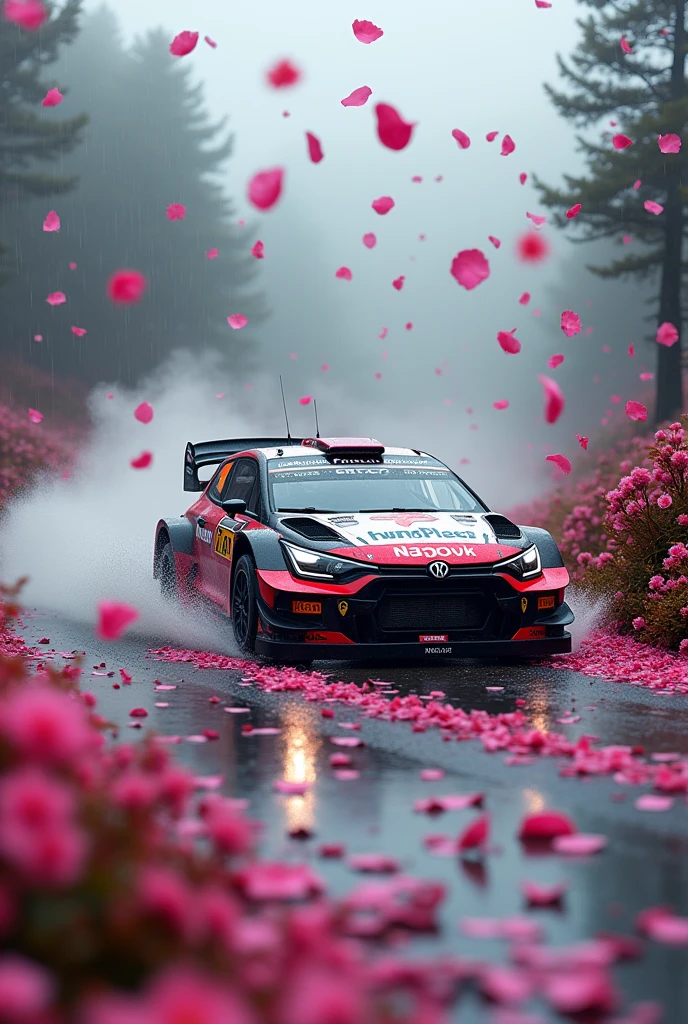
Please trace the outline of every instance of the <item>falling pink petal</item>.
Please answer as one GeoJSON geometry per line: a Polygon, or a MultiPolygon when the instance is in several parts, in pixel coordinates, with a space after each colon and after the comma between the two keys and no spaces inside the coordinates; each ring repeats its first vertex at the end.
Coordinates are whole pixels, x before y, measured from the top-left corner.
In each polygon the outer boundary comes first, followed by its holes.
{"type": "Polygon", "coordinates": [[[137,270],[119,269],[111,276],[107,284],[107,293],[111,301],[120,304],[129,304],[141,301],[146,289],[146,277],[137,270]]]}
{"type": "Polygon", "coordinates": [[[270,209],[279,199],[282,191],[284,175],[284,169],[280,167],[258,172],[250,179],[247,192],[248,198],[252,205],[261,210],[270,209]]]}
{"type": "Polygon", "coordinates": [[[135,469],[143,469],[147,468],[152,464],[153,458],[152,452],[147,451],[143,451],[139,457],[130,461],[130,466],[135,469]]]}
{"type": "Polygon", "coordinates": [[[521,884],[521,891],[528,904],[532,906],[549,906],[556,905],[560,903],[567,889],[567,883],[562,883],[547,885],[526,881],[521,884]]]}
{"type": "Polygon", "coordinates": [[[645,422],[647,419],[647,407],[636,401],[630,400],[626,404],[625,408],[626,414],[630,420],[645,422]]]}
{"type": "Polygon", "coordinates": [[[353,276],[351,271],[348,267],[342,266],[335,273],[335,278],[344,280],[351,281],[353,276]]]}
{"type": "Polygon", "coordinates": [[[524,292],[519,299],[519,303],[524,306],[528,305],[530,301],[531,297],[530,293],[524,292]]]}
{"type": "Polygon", "coordinates": [[[650,381],[650,380],[654,379],[654,374],[649,372],[643,372],[639,374],[639,379],[644,382],[650,381]]]}
{"type": "Polygon", "coordinates": [[[639,179],[635,181],[633,187],[635,191],[639,190],[643,182],[639,179]]]}
{"type": "Polygon", "coordinates": [[[521,350],[521,342],[513,336],[518,328],[515,328],[510,331],[502,331],[498,332],[497,339],[499,344],[503,351],[509,354],[518,354],[521,350]]]}
{"type": "Polygon", "coordinates": [[[443,769],[425,768],[426,769],[421,769],[419,774],[422,781],[438,781],[443,778],[445,773],[443,769]]]}
{"type": "Polygon", "coordinates": [[[360,42],[366,44],[370,44],[383,36],[383,31],[371,22],[366,20],[357,20],[352,23],[352,28],[355,38],[360,42]]]}
{"type": "Polygon", "coordinates": [[[103,600],[98,605],[98,621],[96,629],[97,636],[102,640],[115,640],[120,638],[128,627],[134,623],[139,617],[139,611],[132,606],[121,602],[109,600],[103,600]]]}
{"type": "Polygon", "coordinates": [[[664,207],[660,204],[652,200],[648,200],[644,202],[644,207],[646,211],[655,215],[659,215],[664,211],[664,207]]]}
{"type": "Polygon", "coordinates": [[[628,54],[632,54],[632,49],[623,34],[620,40],[620,46],[624,53],[628,54]]]}
{"type": "Polygon", "coordinates": [[[489,235],[488,238],[495,248],[498,249],[501,247],[501,240],[491,235],[489,235]]]}
{"type": "Polygon", "coordinates": [[[72,271],[77,269],[77,263],[75,262],[70,262],[69,265],[69,269],[72,270],[72,271]]]}
{"type": "Polygon", "coordinates": [[[636,919],[636,926],[638,931],[652,939],[666,945],[675,946],[683,946],[688,945],[688,918],[679,916],[663,907],[653,907],[641,912],[636,919]]]}
{"type": "Polygon", "coordinates": [[[154,414],[153,408],[148,402],[144,401],[138,405],[134,411],[134,416],[136,420],[144,424],[148,424],[152,421],[154,414]]]}
{"type": "Polygon", "coordinates": [[[680,136],[676,134],[671,133],[664,135],[659,134],[658,141],[659,150],[664,154],[675,154],[680,151],[682,143],[680,136]]]}
{"type": "Polygon", "coordinates": [[[248,318],[241,314],[234,314],[227,317],[227,321],[230,327],[234,330],[242,329],[248,322],[248,318]]]}
{"type": "Polygon", "coordinates": [[[572,337],[582,331],[580,320],[580,317],[574,312],[569,310],[563,312],[561,315],[561,329],[567,337],[572,337]]]}
{"type": "Polygon", "coordinates": [[[566,215],[567,219],[573,219],[578,216],[582,208],[582,204],[578,203],[573,206],[568,210],[566,211],[566,215]]]}
{"type": "Polygon", "coordinates": [[[321,367],[321,371],[325,372],[329,370],[329,364],[322,364],[321,367]]]}
{"type": "Polygon", "coordinates": [[[656,794],[644,794],[636,799],[635,804],[636,809],[643,811],[654,812],[662,812],[671,809],[674,803],[673,797],[656,794]]]}
{"type": "Polygon", "coordinates": [[[204,40],[208,46],[214,49],[217,48],[217,42],[207,35],[205,37],[204,35],[204,40]]]}
{"type": "Polygon", "coordinates": [[[451,133],[457,144],[460,148],[465,150],[470,147],[471,143],[470,137],[460,129],[453,129],[451,133]]]}
{"type": "Polygon", "coordinates": [[[375,106],[375,113],[377,120],[377,133],[380,141],[385,147],[398,152],[403,149],[409,144],[413,130],[416,125],[416,122],[405,122],[396,109],[388,104],[380,103],[375,106]]]}
{"type": "Polygon", "coordinates": [[[28,417],[31,422],[35,423],[39,423],[44,419],[43,414],[39,411],[30,407],[28,410],[28,417]]]}
{"type": "Polygon", "coordinates": [[[394,200],[388,196],[383,196],[371,202],[372,207],[374,211],[380,215],[386,215],[390,210],[394,208],[395,204],[394,200]]]}
{"type": "Polygon", "coordinates": [[[412,176],[411,181],[415,183],[421,183],[423,179],[422,180],[422,176],[421,176],[416,175],[412,176]]]}
{"type": "Polygon", "coordinates": [[[679,338],[679,332],[675,325],[669,322],[664,322],[659,327],[656,335],[656,339],[659,344],[669,347],[676,343],[679,338]]]}
{"type": "Polygon", "coordinates": [[[527,212],[526,215],[537,227],[542,226],[546,221],[546,217],[542,215],[538,215],[527,212]]]}
{"type": "Polygon", "coordinates": [[[502,141],[501,151],[500,155],[505,156],[509,155],[515,151],[516,146],[511,137],[507,133],[504,137],[502,141]]]}
{"type": "Polygon", "coordinates": [[[196,47],[199,36],[199,32],[183,31],[173,38],[173,40],[169,47],[169,51],[172,55],[180,57],[190,54],[196,47]]]}
{"type": "Polygon", "coordinates": [[[527,181],[528,176],[526,172],[521,172],[519,175],[519,180],[521,185],[525,185],[527,181]]]}
{"type": "Polygon", "coordinates": [[[541,9],[548,9],[552,8],[552,3],[547,0],[535,0],[535,4],[536,8],[541,9]]]}
{"type": "Polygon", "coordinates": [[[186,211],[186,207],[180,203],[172,203],[167,207],[166,214],[169,221],[185,220],[186,211]]]}
{"type": "Polygon", "coordinates": [[[51,88],[47,93],[41,103],[41,107],[54,107],[60,104],[63,100],[63,95],[58,88],[51,88]]]}
{"type": "Polygon", "coordinates": [[[258,239],[255,243],[251,249],[251,254],[254,258],[259,259],[264,259],[264,243],[258,239]]]}
{"type": "Polygon", "coordinates": [[[342,106],[347,107],[359,107],[365,105],[367,101],[372,94],[372,90],[367,86],[363,86],[353,90],[347,97],[346,97],[340,101],[342,106]]]}
{"type": "Polygon", "coordinates": [[[565,358],[563,354],[553,354],[548,360],[547,364],[550,369],[554,369],[563,363],[565,358]]]}
{"type": "Polygon", "coordinates": [[[411,322],[407,322],[405,325],[405,329],[410,331],[411,330],[413,329],[413,323],[411,322]]]}
{"type": "Polygon", "coordinates": [[[583,856],[600,852],[606,847],[607,841],[604,836],[596,834],[577,833],[573,835],[562,835],[555,838],[552,843],[552,849],[556,852],[564,855],[583,856]]]}
{"type": "Polygon", "coordinates": [[[47,295],[46,302],[52,306],[63,304],[66,302],[66,295],[62,292],[58,291],[47,295]]]}
{"type": "Polygon", "coordinates": [[[521,262],[528,263],[539,263],[544,261],[550,254],[550,247],[547,239],[543,237],[541,232],[531,230],[520,236],[517,242],[517,255],[521,262]]]}
{"type": "Polygon", "coordinates": [[[396,279],[392,283],[394,288],[398,291],[402,290],[405,280],[405,275],[401,275],[396,279]]]}
{"type": "Polygon", "coordinates": [[[48,11],[42,0],[4,0],[3,13],[5,20],[29,31],[36,31],[46,22],[48,15],[48,11]]]}
{"type": "Polygon", "coordinates": [[[509,400],[503,399],[505,400],[500,400],[493,402],[493,407],[497,410],[503,410],[509,407],[509,400]]]}
{"type": "Polygon", "coordinates": [[[538,379],[544,389],[545,407],[544,413],[547,424],[554,424],[563,412],[565,405],[565,399],[562,391],[558,384],[553,380],[544,375],[538,375],[538,379]]]}
{"type": "Polygon", "coordinates": [[[489,143],[493,142],[498,135],[500,133],[497,131],[492,131],[486,134],[486,139],[489,143]]]}
{"type": "Polygon", "coordinates": [[[553,454],[546,456],[546,461],[549,461],[557,465],[566,476],[571,472],[571,463],[563,454],[553,454]]]}
{"type": "Polygon", "coordinates": [[[36,342],[42,342],[43,340],[43,336],[39,334],[35,335],[34,334],[33,340],[36,342]]]}
{"type": "Polygon", "coordinates": [[[387,337],[388,331],[387,327],[383,327],[380,334],[378,336],[379,340],[383,340],[387,337]]]}
{"type": "Polygon", "coordinates": [[[460,285],[470,291],[490,276],[489,262],[481,251],[477,249],[460,251],[452,262],[450,273],[460,285]]]}
{"type": "Polygon", "coordinates": [[[590,438],[576,434],[576,437],[580,445],[583,450],[587,450],[589,441],[590,438]]]}
{"type": "Polygon", "coordinates": [[[633,140],[622,134],[615,134],[612,138],[612,146],[617,150],[623,150],[633,145],[633,140]]]}
{"type": "Polygon", "coordinates": [[[324,155],[321,144],[318,138],[310,132],[306,132],[307,146],[310,160],[314,163],[318,163],[323,160],[324,155]]]}
{"type": "Polygon", "coordinates": [[[50,211],[47,215],[43,223],[43,232],[59,232],[61,225],[60,216],[54,211],[50,211]]]}
{"type": "Polygon", "coordinates": [[[376,237],[374,233],[365,233],[362,239],[364,246],[370,249],[374,248],[376,244],[376,237]]]}
{"type": "Polygon", "coordinates": [[[313,396],[309,395],[308,395],[301,397],[299,400],[299,404],[303,406],[309,405],[311,401],[313,396]]]}
{"type": "Polygon", "coordinates": [[[75,336],[80,337],[87,335],[87,330],[76,326],[72,326],[71,329],[72,332],[75,336]]]}
{"type": "Polygon", "coordinates": [[[301,72],[290,60],[285,59],[278,62],[265,74],[269,85],[274,89],[288,88],[298,83],[301,77],[301,72]]]}
{"type": "Polygon", "coordinates": [[[458,838],[456,847],[458,851],[462,851],[479,848],[484,848],[489,837],[490,829],[490,816],[486,813],[467,826],[458,838]]]}
{"type": "Polygon", "coordinates": [[[628,235],[623,235],[622,240],[623,244],[627,245],[631,243],[632,239],[632,236],[628,235]]]}
{"type": "Polygon", "coordinates": [[[206,254],[207,258],[210,260],[216,259],[219,256],[219,252],[217,248],[214,248],[207,251],[206,254]]]}

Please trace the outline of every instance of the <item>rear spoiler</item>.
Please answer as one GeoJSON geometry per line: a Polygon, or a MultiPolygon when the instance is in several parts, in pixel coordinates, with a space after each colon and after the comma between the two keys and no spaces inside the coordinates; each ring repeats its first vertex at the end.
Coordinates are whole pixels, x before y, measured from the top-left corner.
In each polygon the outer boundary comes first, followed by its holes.
{"type": "Polygon", "coordinates": [[[184,465],[184,491],[203,491],[206,485],[198,479],[198,469],[208,465],[217,465],[233,454],[257,448],[285,447],[302,444],[302,438],[240,438],[202,442],[194,444],[189,442],[186,447],[184,465]]]}

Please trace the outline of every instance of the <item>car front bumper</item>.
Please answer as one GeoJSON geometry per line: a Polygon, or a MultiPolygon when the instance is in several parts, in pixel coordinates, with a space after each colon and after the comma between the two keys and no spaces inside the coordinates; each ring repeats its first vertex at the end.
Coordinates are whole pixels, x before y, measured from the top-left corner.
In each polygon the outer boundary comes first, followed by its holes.
{"type": "Polygon", "coordinates": [[[458,641],[431,643],[414,643],[400,642],[370,643],[290,642],[258,635],[255,644],[255,654],[275,660],[303,661],[320,660],[361,661],[394,660],[409,661],[448,658],[462,658],[469,659],[510,657],[533,659],[559,654],[566,654],[571,652],[571,634],[565,631],[562,636],[523,640],[458,641]]]}

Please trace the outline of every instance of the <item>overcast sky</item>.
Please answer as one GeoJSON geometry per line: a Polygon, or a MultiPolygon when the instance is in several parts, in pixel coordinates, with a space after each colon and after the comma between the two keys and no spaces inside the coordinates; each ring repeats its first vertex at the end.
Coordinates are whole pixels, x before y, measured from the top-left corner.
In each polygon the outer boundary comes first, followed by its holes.
{"type": "MultiPolygon", "coordinates": [[[[554,0],[552,9],[537,9],[533,0],[368,0],[361,6],[334,0],[269,0],[242,4],[219,0],[116,0],[125,40],[162,25],[171,38],[182,30],[200,31],[201,42],[184,61],[204,84],[211,114],[228,114],[237,143],[223,184],[266,247],[260,274],[274,315],[262,331],[267,377],[255,386],[271,389],[282,371],[293,403],[303,393],[318,393],[324,430],[383,434],[382,441],[428,447],[455,465],[470,457],[469,482],[503,505],[550,478],[543,449],[575,454],[575,433],[594,434],[617,378],[625,401],[638,374],[620,362],[631,337],[566,339],[558,328],[561,310],[548,303],[548,284],[563,288],[561,260],[571,254],[569,243],[549,232],[554,254],[544,267],[524,267],[514,258],[515,239],[531,226],[525,212],[542,213],[533,188],[519,184],[519,172],[534,172],[552,183],[577,165],[573,128],[555,115],[542,90],[543,81],[556,81],[555,52],[569,53],[579,36],[573,20],[580,10],[572,0],[554,0]],[[401,153],[382,148],[374,130],[374,103],[390,102],[408,119],[418,122],[411,144],[401,153]],[[255,171],[276,166],[286,168],[285,191],[279,206],[259,217],[245,203],[246,182],[255,171]],[[542,424],[542,394],[537,378],[554,352],[567,353],[567,363],[553,372],[569,396],[568,409],[555,429],[542,424]],[[490,261],[491,279],[469,293],[448,274],[453,257],[465,248],[481,248],[490,261]],[[293,89],[271,90],[265,84],[266,68],[286,57],[303,69],[304,81],[293,89]],[[372,20],[385,34],[371,46],[357,42],[350,27],[354,18],[372,20]],[[496,333],[517,326],[524,347],[520,356],[506,356],[496,343],[496,333]],[[603,343],[614,344],[618,366],[603,370],[599,394],[591,387],[603,343]],[[342,108],[340,99],[364,84],[374,91],[366,107],[342,108]],[[305,130],[320,137],[326,158],[316,166],[306,158],[305,130]],[[370,209],[373,198],[391,194],[397,207],[384,218],[370,209]],[[450,135],[455,127],[471,135],[472,147],[462,152],[450,135]],[[502,133],[510,133],[517,146],[512,156],[500,157],[502,133]],[[361,244],[362,234],[373,231],[379,243],[370,251],[361,244]],[[342,264],[352,269],[352,282],[334,279],[342,264]],[[507,398],[511,408],[497,413],[491,402],[507,398]],[[524,290],[534,296],[528,309],[517,304],[524,290]],[[403,291],[394,291],[391,281],[406,274],[403,291]],[[487,239],[491,234],[503,241],[498,252],[487,239]],[[501,133],[491,145],[484,138],[490,130],[501,133]],[[201,41],[206,34],[218,43],[215,50],[201,41]],[[586,345],[585,372],[581,378],[581,348],[586,345]]],[[[594,326],[595,314],[573,290],[566,304],[594,326]]],[[[310,411],[295,407],[295,429],[310,430],[310,411]]],[[[265,430],[281,429],[277,418],[263,424],[265,430]]],[[[86,0],[86,11],[98,8],[100,0],[86,0]]]]}

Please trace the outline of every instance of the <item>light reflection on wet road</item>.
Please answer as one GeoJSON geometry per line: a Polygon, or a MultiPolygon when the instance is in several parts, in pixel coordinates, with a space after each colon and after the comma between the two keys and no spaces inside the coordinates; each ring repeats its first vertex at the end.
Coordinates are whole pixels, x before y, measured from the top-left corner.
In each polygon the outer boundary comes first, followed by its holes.
{"type": "MultiPolygon", "coordinates": [[[[242,684],[237,672],[197,670],[190,665],[151,661],[145,651],[160,640],[131,637],[111,645],[94,640],[91,629],[44,614],[27,620],[27,643],[46,635],[56,650],[86,649],[83,686],[96,694],[100,712],[120,725],[122,739],[128,739],[130,709],[142,705],[150,712],[144,726],[167,735],[194,736],[209,728],[220,733],[217,742],[177,744],[174,752],[198,774],[224,774],[224,793],[249,800],[250,813],[264,823],[261,850],[269,857],[311,860],[333,896],[345,893],[362,880],[341,861],[323,860],[316,853],[319,842],[343,842],[349,853],[381,852],[399,858],[404,872],[448,886],[439,936],[413,937],[408,946],[412,953],[433,958],[441,952],[503,961],[508,949],[501,941],[469,939],[457,927],[461,917],[506,916],[525,912],[518,885],[525,879],[545,883],[565,881],[570,885],[563,910],[532,911],[551,945],[583,940],[605,930],[632,935],[634,914],[651,905],[668,904],[679,913],[688,914],[688,806],[681,795],[668,813],[640,813],[633,802],[647,787],[621,787],[608,778],[560,778],[557,759],[542,758],[532,765],[505,767],[503,754],[486,754],[477,742],[444,742],[437,731],[418,734],[405,724],[358,718],[355,708],[332,705],[335,719],[322,719],[319,704],[305,702],[300,694],[270,694],[242,684]],[[431,833],[458,834],[477,812],[471,809],[431,817],[412,812],[413,801],[427,796],[478,790],[486,794],[485,805],[492,815],[493,850],[482,862],[430,855],[422,838],[431,833]],[[609,847],[598,856],[582,859],[527,855],[515,837],[523,812],[555,807],[572,815],[581,831],[605,834],[609,847]],[[335,735],[362,737],[365,747],[347,750],[360,777],[344,781],[336,778],[329,762],[335,735]],[[306,796],[280,796],[271,787],[276,778],[314,783],[306,796]],[[244,735],[240,729],[247,720],[255,727],[279,727],[279,735],[244,735]],[[440,782],[422,782],[419,769],[440,766],[447,772],[440,782]],[[114,690],[121,666],[133,674],[133,685],[114,690]],[[92,668],[104,661],[117,677],[91,676],[92,668]],[[154,691],[153,679],[178,686],[174,691],[154,691]],[[361,721],[361,733],[342,729],[338,723],[361,721]],[[287,834],[302,828],[313,838],[298,841],[287,834]],[[250,714],[228,714],[223,707],[250,707],[250,714]]],[[[340,679],[361,681],[369,676],[390,680],[401,693],[443,690],[455,705],[492,711],[513,710],[515,698],[523,698],[534,726],[576,736],[593,734],[604,743],[642,744],[648,752],[688,751],[688,698],[663,696],[635,687],[592,680],[572,672],[514,665],[465,663],[365,668],[336,665],[318,666],[340,679]],[[555,719],[573,708],[582,720],[573,726],[558,725],[555,719]]],[[[665,1005],[665,1024],[688,1022],[688,951],[648,943],[642,960],[614,968],[625,1001],[658,999],[665,1005]]],[[[462,1000],[460,1020],[467,1023],[489,1019],[481,1003],[462,1000]]]]}

